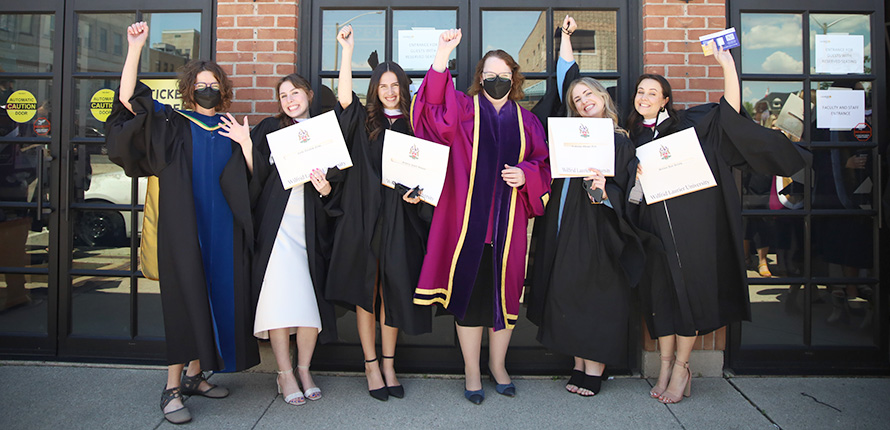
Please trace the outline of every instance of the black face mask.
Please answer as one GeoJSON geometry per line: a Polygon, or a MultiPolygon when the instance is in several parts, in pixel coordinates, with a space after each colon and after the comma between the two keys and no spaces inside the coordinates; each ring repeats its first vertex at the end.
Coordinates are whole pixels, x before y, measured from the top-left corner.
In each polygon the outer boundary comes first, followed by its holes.
{"type": "Polygon", "coordinates": [[[496,77],[483,80],[483,89],[490,97],[496,100],[499,100],[506,96],[511,90],[512,83],[510,79],[506,79],[498,76],[496,77]]]}
{"type": "Polygon", "coordinates": [[[213,109],[220,103],[221,99],[221,93],[219,90],[215,90],[209,87],[208,87],[201,90],[195,91],[194,96],[196,103],[203,108],[208,109],[213,109]]]}

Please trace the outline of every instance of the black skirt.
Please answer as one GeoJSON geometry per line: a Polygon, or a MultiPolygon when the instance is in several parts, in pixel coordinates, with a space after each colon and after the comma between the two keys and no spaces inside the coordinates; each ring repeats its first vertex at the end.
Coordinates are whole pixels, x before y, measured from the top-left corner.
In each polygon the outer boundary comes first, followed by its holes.
{"type": "MultiPolygon", "coordinates": [[[[494,327],[494,285],[492,245],[488,242],[483,248],[483,252],[479,267],[464,318],[462,319],[455,318],[457,325],[464,327],[494,327]]],[[[451,314],[446,309],[440,306],[437,311],[437,315],[451,314]]]]}

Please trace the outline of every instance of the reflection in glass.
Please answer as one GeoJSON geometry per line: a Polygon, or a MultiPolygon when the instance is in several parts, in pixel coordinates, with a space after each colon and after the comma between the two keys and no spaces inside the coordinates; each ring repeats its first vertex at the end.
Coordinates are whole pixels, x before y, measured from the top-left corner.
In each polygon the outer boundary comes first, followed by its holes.
{"type": "Polygon", "coordinates": [[[741,13],[741,30],[742,36],[741,43],[742,73],[767,73],[771,74],[786,73],[793,73],[798,74],[803,72],[802,51],[802,16],[798,14],[777,14],[741,13]]]}
{"type": "Polygon", "coordinates": [[[877,346],[875,332],[878,326],[874,318],[875,314],[876,286],[859,284],[834,284],[830,285],[819,285],[813,302],[812,319],[812,345],[835,346],[877,346]]]}
{"type": "Polygon", "coordinates": [[[126,27],[135,21],[135,15],[131,13],[106,13],[102,14],[77,14],[77,42],[75,46],[76,70],[82,72],[121,72],[125,57],[119,54],[115,54],[114,49],[108,49],[108,45],[114,46],[114,40],[119,37],[126,41],[126,27]]]}
{"type": "Polygon", "coordinates": [[[0,14],[0,73],[29,73],[52,72],[53,58],[54,16],[50,14],[43,15],[31,14],[0,14]]]}
{"type": "MultiPolygon", "coordinates": [[[[0,274],[0,333],[7,334],[14,334],[47,335],[47,313],[48,303],[47,298],[48,284],[46,275],[17,274],[0,274]]],[[[0,250],[0,259],[5,259],[8,251],[4,245],[0,250]]],[[[6,235],[3,225],[0,221],[0,235],[6,235]]]]}
{"type": "Polygon", "coordinates": [[[353,26],[355,42],[352,61],[352,67],[353,71],[371,70],[368,60],[372,53],[376,53],[379,62],[385,61],[385,15],[383,10],[324,10],[322,17],[322,70],[339,70],[339,64],[341,53],[339,44],[336,37],[341,28],[348,24],[353,26]]]}
{"type": "Polygon", "coordinates": [[[523,89],[525,96],[523,99],[518,101],[521,106],[529,110],[537,104],[543,97],[546,92],[546,80],[532,79],[526,79],[523,85],[523,89]]]}
{"type": "Polygon", "coordinates": [[[810,56],[810,73],[816,73],[815,66],[816,55],[815,46],[815,37],[817,34],[822,35],[839,34],[846,35],[863,35],[863,62],[864,70],[859,72],[867,74],[871,73],[871,39],[869,15],[853,14],[810,14],[810,28],[809,43],[811,55],[810,56]]]}
{"type": "MultiPolygon", "coordinates": [[[[414,29],[429,29],[446,30],[456,27],[456,11],[450,10],[393,10],[393,60],[401,65],[404,70],[428,70],[432,62],[432,58],[429,59],[428,64],[424,66],[411,67],[407,60],[400,57],[399,36],[400,32],[404,33],[414,29]]],[[[456,60],[456,49],[451,53],[450,60],[456,60]]],[[[454,69],[453,62],[449,61],[449,68],[454,69]]],[[[435,45],[431,50],[435,52],[435,45]]]]}
{"type": "Polygon", "coordinates": [[[76,276],[72,278],[71,335],[84,335],[130,337],[130,282],[129,278],[86,276],[76,276]]]}
{"type": "Polygon", "coordinates": [[[749,285],[749,297],[751,304],[751,321],[742,321],[741,326],[741,343],[743,348],[761,345],[795,345],[800,346],[804,345],[802,320],[803,312],[802,301],[804,294],[801,284],[795,285],[749,285]]]}
{"type": "Polygon", "coordinates": [[[0,78],[0,102],[5,108],[0,109],[0,137],[51,137],[53,129],[49,121],[52,113],[52,81],[47,79],[8,79],[0,78]]]}
{"type": "Polygon", "coordinates": [[[874,220],[870,217],[826,217],[813,217],[812,228],[813,275],[823,277],[865,277],[872,276],[872,269],[874,265],[873,242],[874,233],[874,220]]]}
{"type": "Polygon", "coordinates": [[[848,79],[836,79],[833,81],[811,82],[811,95],[813,106],[813,114],[814,118],[811,125],[812,135],[812,140],[817,141],[846,142],[872,142],[872,97],[873,82],[848,79]],[[834,129],[818,128],[819,102],[817,95],[819,90],[842,91],[864,91],[864,123],[860,123],[855,128],[842,130],[834,129]]]}
{"type": "Polygon", "coordinates": [[[111,106],[114,96],[114,91],[119,85],[119,79],[75,79],[73,104],[74,108],[74,128],[75,136],[82,137],[105,138],[104,128],[106,120],[111,111],[111,106]]]}
{"type": "MultiPolygon", "coordinates": [[[[363,78],[359,79],[353,78],[353,91],[357,96],[362,104],[366,105],[367,94],[370,81],[370,79],[363,78]]],[[[332,78],[328,79],[323,79],[324,83],[331,82],[328,84],[333,90],[334,96],[336,97],[338,89],[338,78],[332,78]]]]}
{"type": "Polygon", "coordinates": [[[779,129],[794,141],[799,141],[803,133],[804,108],[801,82],[757,81],[742,81],[743,105],[749,116],[756,122],[765,127],[779,129]]]}
{"type": "Polygon", "coordinates": [[[566,15],[571,15],[575,20],[578,26],[571,39],[575,60],[578,64],[581,72],[604,72],[617,71],[617,11],[600,11],[578,10],[564,11],[556,10],[553,14],[553,28],[557,30],[554,42],[554,56],[558,57],[561,38],[559,29],[566,15]]]}
{"type": "Polygon", "coordinates": [[[139,278],[137,283],[138,293],[137,301],[138,325],[138,336],[145,337],[153,337],[164,338],[164,327],[160,294],[159,282],[143,278],[139,278]]]}
{"type": "MultiPolygon", "coordinates": [[[[145,72],[175,72],[189,61],[200,57],[201,25],[201,13],[148,13],[143,16],[149,27],[150,31],[148,43],[143,47],[141,70],[145,72]]],[[[123,43],[127,43],[125,31],[123,37],[123,43]]]]}
{"type": "Polygon", "coordinates": [[[813,149],[814,189],[812,194],[813,198],[812,204],[814,209],[871,209],[874,199],[873,194],[874,184],[873,173],[875,156],[873,149],[863,148],[835,148],[833,149],[813,149]]]}
{"type": "Polygon", "coordinates": [[[538,72],[545,72],[547,68],[546,27],[546,13],[542,11],[482,11],[482,54],[491,50],[500,49],[510,54],[519,65],[521,71],[525,73],[538,72]]]}
{"type": "MultiPolygon", "coordinates": [[[[745,216],[743,220],[744,238],[744,251],[747,276],[753,280],[757,278],[786,277],[800,277],[803,273],[803,261],[804,257],[803,246],[804,223],[802,217],[745,216]]],[[[785,209],[778,209],[777,212],[785,209]]]]}

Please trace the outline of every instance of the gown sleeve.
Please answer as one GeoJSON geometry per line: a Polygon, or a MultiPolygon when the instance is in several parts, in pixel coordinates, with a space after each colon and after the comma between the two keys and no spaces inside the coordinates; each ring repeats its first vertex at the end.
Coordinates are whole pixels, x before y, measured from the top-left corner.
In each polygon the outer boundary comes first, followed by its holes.
{"type": "MultiPolygon", "coordinates": [[[[463,130],[462,126],[466,120],[472,121],[474,111],[472,97],[458,91],[454,87],[450,71],[437,72],[431,68],[427,73],[412,104],[411,116],[414,133],[416,137],[432,141],[449,146],[456,141],[467,142],[466,136],[459,138],[463,130]]],[[[471,138],[468,143],[472,144],[471,138]]]]}
{"type": "Polygon", "coordinates": [[[527,142],[529,146],[526,158],[516,166],[523,171],[527,182],[519,188],[519,194],[521,201],[525,204],[529,218],[543,215],[546,205],[549,200],[551,177],[549,162],[549,153],[543,127],[537,117],[523,109],[523,116],[527,142]]]}
{"type": "Polygon", "coordinates": [[[172,107],[158,103],[151,98],[151,90],[141,82],[137,82],[133,96],[129,100],[132,107],[132,113],[121,103],[117,94],[114,99],[111,113],[105,124],[107,152],[110,160],[123,168],[126,174],[131,177],[139,177],[157,175],[169,164],[174,145],[181,145],[181,139],[187,136],[178,135],[172,121],[177,120],[173,117],[178,115],[172,107]]]}
{"type": "Polygon", "coordinates": [[[567,91],[569,86],[572,82],[580,77],[580,72],[579,67],[576,62],[568,62],[560,57],[557,61],[557,73],[564,72],[564,76],[558,76],[555,83],[551,81],[544,96],[531,110],[538,118],[542,124],[546,134],[548,125],[547,117],[565,117],[567,113],[567,108],[564,102],[567,91]]]}
{"type": "Polygon", "coordinates": [[[249,189],[251,198],[252,206],[255,206],[259,199],[259,195],[265,186],[267,180],[269,180],[275,167],[271,161],[271,152],[268,144],[267,135],[279,129],[279,119],[274,117],[270,117],[264,119],[251,130],[251,138],[253,145],[254,170],[249,183],[249,189]]]}

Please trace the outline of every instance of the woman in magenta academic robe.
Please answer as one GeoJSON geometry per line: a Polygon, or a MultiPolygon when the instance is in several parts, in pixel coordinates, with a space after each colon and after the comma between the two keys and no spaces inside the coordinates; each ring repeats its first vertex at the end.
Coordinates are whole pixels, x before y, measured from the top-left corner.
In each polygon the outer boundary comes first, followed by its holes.
{"type": "Polygon", "coordinates": [[[524,276],[528,218],[543,214],[550,190],[550,175],[543,127],[535,115],[519,106],[516,101],[523,98],[522,86],[524,79],[517,64],[509,54],[500,50],[489,51],[477,64],[472,86],[467,94],[456,91],[446,66],[451,52],[461,41],[461,30],[448,30],[441,34],[436,57],[417,94],[412,111],[415,136],[450,146],[449,166],[440,200],[433,217],[428,246],[415,296],[416,304],[439,304],[456,317],[457,331],[465,366],[465,397],[477,405],[485,398],[481,380],[480,358],[483,327],[490,327],[488,370],[499,394],[514,396],[516,390],[505,367],[505,358],[512,332],[518,316],[524,276]]]}

